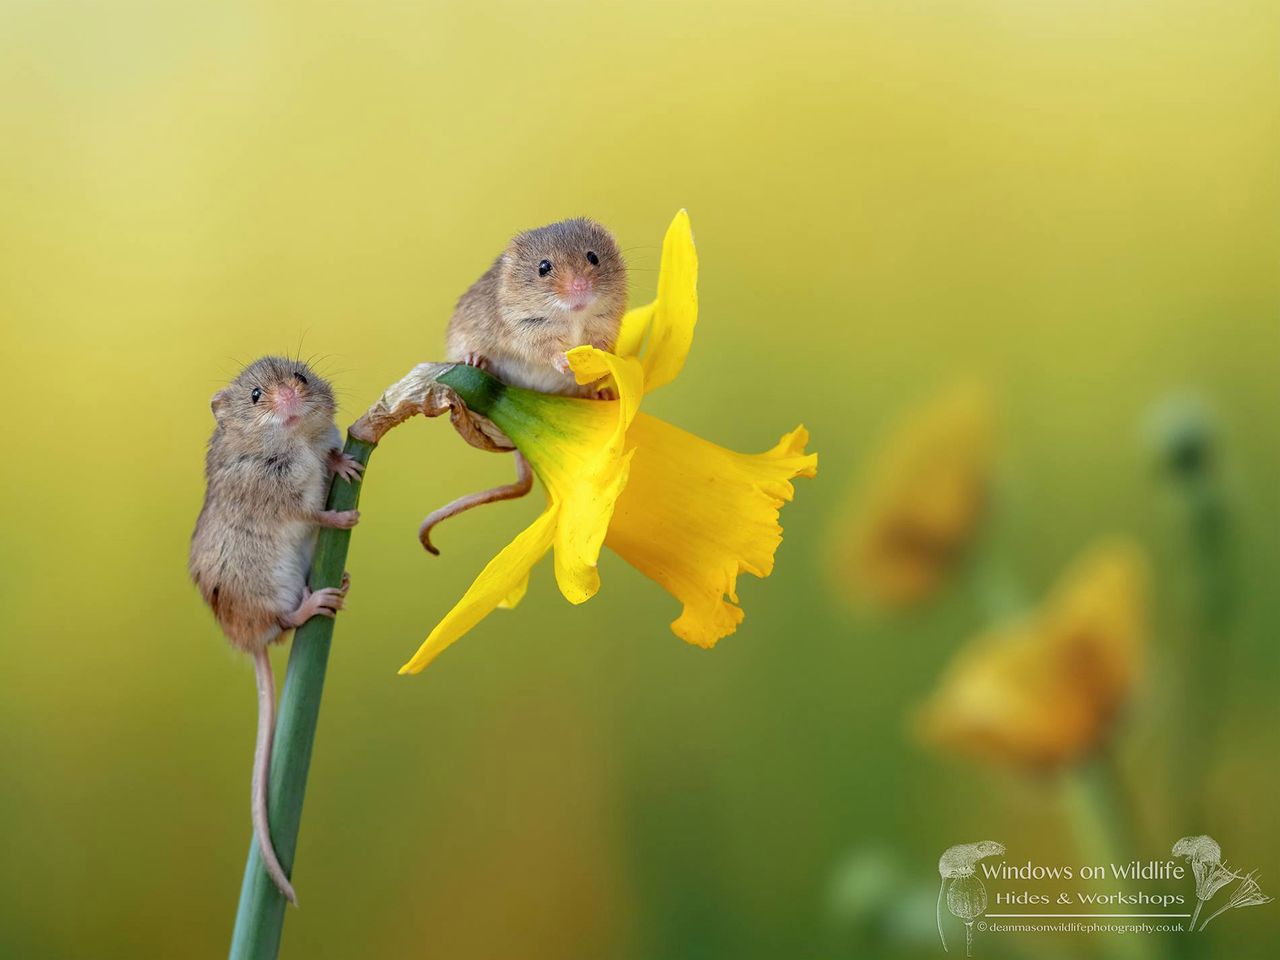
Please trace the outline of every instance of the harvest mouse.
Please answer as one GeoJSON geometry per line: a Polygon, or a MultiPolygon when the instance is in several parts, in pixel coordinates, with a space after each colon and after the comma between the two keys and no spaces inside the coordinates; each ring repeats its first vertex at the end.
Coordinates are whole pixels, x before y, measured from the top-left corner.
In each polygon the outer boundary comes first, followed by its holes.
{"type": "Polygon", "coordinates": [[[518,234],[476,283],[460,298],[448,326],[446,346],[449,359],[488,369],[504,383],[548,393],[593,397],[595,390],[576,384],[564,352],[585,343],[611,351],[626,307],[626,268],[616,241],[604,226],[582,217],[559,222],[518,234]]]}
{"type": "MultiPolygon", "coordinates": [[[[478,281],[460,298],[448,326],[446,347],[449,359],[488,370],[507,384],[546,393],[613,399],[610,393],[576,383],[564,352],[585,343],[607,351],[614,348],[626,305],[626,268],[614,237],[601,225],[584,217],[562,221],[518,234],[478,281]]],[[[524,496],[531,489],[532,474],[527,461],[517,452],[517,482],[463,497],[429,515],[420,528],[419,539],[429,552],[439,553],[430,541],[430,530],[442,520],[482,504],[524,496]]]]}
{"type": "Polygon", "coordinates": [[[259,715],[252,783],[252,817],[265,868],[283,895],[296,905],[296,897],[275,853],[267,820],[267,781],[274,728],[274,685],[267,646],[315,615],[333,617],[343,606],[350,579],[344,575],[342,587],[309,591],[307,580],[319,526],[348,529],[358,523],[358,511],[327,511],[324,506],[332,475],[354,480],[364,467],[343,453],[334,419],[336,406],[332,387],[304,364],[279,357],[264,357],[247,366],[230,385],[214,395],[211,405],[217,424],[210,440],[206,461],[206,494],[191,542],[188,570],[231,644],[254,657],[258,691],[259,715]]]}

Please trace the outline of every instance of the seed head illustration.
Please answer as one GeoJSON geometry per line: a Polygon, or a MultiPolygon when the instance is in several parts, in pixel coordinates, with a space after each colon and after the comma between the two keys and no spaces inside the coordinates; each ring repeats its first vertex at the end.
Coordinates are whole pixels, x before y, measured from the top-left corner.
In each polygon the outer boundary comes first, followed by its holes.
{"type": "Polygon", "coordinates": [[[936,911],[938,931],[945,952],[949,952],[942,927],[941,906],[945,894],[949,911],[967,924],[967,956],[972,947],[972,920],[984,913],[987,905],[987,895],[982,883],[975,875],[975,865],[982,859],[993,856],[1002,856],[1005,852],[1005,845],[994,841],[982,841],[977,843],[955,845],[947,849],[940,858],[938,867],[941,879],[936,911]],[[960,885],[955,902],[947,888],[949,880],[953,891],[960,885]],[[981,904],[974,913],[972,909],[979,900],[981,904]]]}
{"type": "Polygon", "coordinates": [[[984,914],[988,903],[987,893],[980,879],[974,874],[954,878],[946,894],[948,908],[952,914],[963,921],[966,927],[966,957],[972,957],[973,921],[984,914]]]}
{"type": "Polygon", "coordinates": [[[1188,926],[1188,933],[1195,930],[1198,917],[1204,904],[1225,885],[1240,877],[1221,861],[1221,847],[1208,835],[1180,838],[1172,848],[1173,855],[1186,858],[1190,864],[1195,878],[1197,903],[1188,926]]]}
{"type": "Polygon", "coordinates": [[[1206,919],[1199,929],[1203,931],[1212,920],[1222,913],[1230,909],[1253,906],[1271,902],[1274,898],[1264,895],[1256,879],[1256,871],[1247,874],[1230,894],[1227,903],[1221,907],[1206,919]]]}

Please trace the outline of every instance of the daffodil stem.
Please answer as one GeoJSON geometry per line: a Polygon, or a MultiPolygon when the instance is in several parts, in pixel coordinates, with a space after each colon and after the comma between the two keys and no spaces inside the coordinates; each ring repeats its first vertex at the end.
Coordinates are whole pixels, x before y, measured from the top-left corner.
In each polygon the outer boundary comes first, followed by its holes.
{"type": "MultiPolygon", "coordinates": [[[[268,804],[271,835],[285,873],[291,873],[296,850],[303,803],[335,619],[316,616],[299,628],[294,636],[278,712],[271,761],[268,804]]],[[[230,960],[273,960],[278,954],[287,903],[263,868],[257,844],[251,839],[230,952],[230,960]]],[[[341,585],[352,531],[327,528],[320,530],[308,582],[313,590],[341,585]]],[[[328,496],[327,509],[341,511],[356,508],[363,480],[348,481],[335,477],[328,496]]],[[[375,445],[348,435],[344,452],[366,465],[375,445]]]]}
{"type": "Polygon", "coordinates": [[[464,364],[457,364],[438,377],[439,382],[452,388],[471,411],[487,416],[495,403],[507,389],[506,385],[477,368],[464,364]]]}

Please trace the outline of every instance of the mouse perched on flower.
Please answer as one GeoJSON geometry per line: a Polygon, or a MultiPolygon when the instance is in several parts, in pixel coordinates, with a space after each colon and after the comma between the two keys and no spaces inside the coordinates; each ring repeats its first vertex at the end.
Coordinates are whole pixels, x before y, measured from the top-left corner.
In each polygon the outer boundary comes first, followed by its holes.
{"type": "Polygon", "coordinates": [[[459,300],[449,324],[446,338],[447,358],[485,369],[507,384],[541,392],[592,397],[596,392],[575,382],[564,353],[584,343],[611,352],[626,308],[627,287],[626,268],[614,237],[602,224],[578,217],[520,233],[512,239],[505,250],[459,300]]]}
{"type": "MultiPolygon", "coordinates": [[[[576,382],[565,352],[583,344],[612,352],[626,308],[627,290],[626,268],[617,243],[606,227],[586,218],[574,218],[517,234],[484,274],[460,297],[447,329],[446,348],[449,359],[486,370],[506,384],[545,393],[614,400],[612,391],[576,382]]],[[[532,487],[532,471],[520,452],[516,452],[517,482],[464,496],[430,514],[421,525],[418,539],[431,554],[439,553],[430,540],[431,529],[445,519],[481,505],[525,496],[532,487]]]]}

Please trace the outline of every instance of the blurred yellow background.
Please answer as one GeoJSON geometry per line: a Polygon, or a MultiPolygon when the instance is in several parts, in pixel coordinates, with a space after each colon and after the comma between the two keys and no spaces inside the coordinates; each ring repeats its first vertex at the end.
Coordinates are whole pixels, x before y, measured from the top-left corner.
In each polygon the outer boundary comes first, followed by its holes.
{"type": "MultiPolygon", "coordinates": [[[[946,845],[991,834],[1038,857],[1068,856],[1059,813],[1042,785],[947,759],[915,742],[910,716],[984,615],[963,575],[902,616],[871,616],[845,603],[829,540],[848,498],[895,421],[961,376],[987,384],[998,424],[999,543],[1033,597],[1097,537],[1129,535],[1151,556],[1152,662],[1123,753],[1161,846],[1204,831],[1280,880],[1276,700],[1280,557],[1280,178],[1280,10],[1268,2],[722,2],[689,4],[5,2],[0,8],[0,402],[8,428],[0,546],[0,957],[217,956],[226,950],[249,836],[248,794],[255,711],[251,664],[229,651],[184,571],[215,390],[259,354],[298,351],[338,383],[344,427],[416,361],[439,359],[451,305],[516,230],[584,213],[612,226],[628,256],[633,304],[652,298],[662,231],[678,207],[690,209],[701,258],[701,322],[685,374],[645,408],[728,447],[761,451],[803,419],[823,465],[781,515],[786,535],[772,579],[742,583],[746,623],[710,653],[672,637],[675,601],[609,554],[600,596],[578,608],[557,597],[545,564],[520,610],[490,617],[420,677],[397,677],[398,668],[490,556],[537,513],[537,498],[488,508],[440,528],[441,558],[425,556],[414,535],[423,515],[455,496],[509,478],[510,461],[469,449],[441,422],[414,421],[393,433],[373,457],[351,553],[352,601],[337,627],[294,878],[303,907],[287,918],[285,957],[765,958],[851,955],[828,914],[831,877],[851,850],[881,847],[927,884],[946,845]],[[1223,482],[1234,506],[1239,610],[1205,824],[1177,822],[1159,771],[1179,705],[1166,668],[1190,618],[1186,537],[1142,435],[1150,405],[1186,389],[1205,397],[1220,423],[1223,482]]],[[[1220,956],[1264,956],[1280,915],[1271,904],[1214,925],[1220,956]]],[[[1089,956],[1096,943],[1062,941],[1061,956],[1089,956]]]]}

